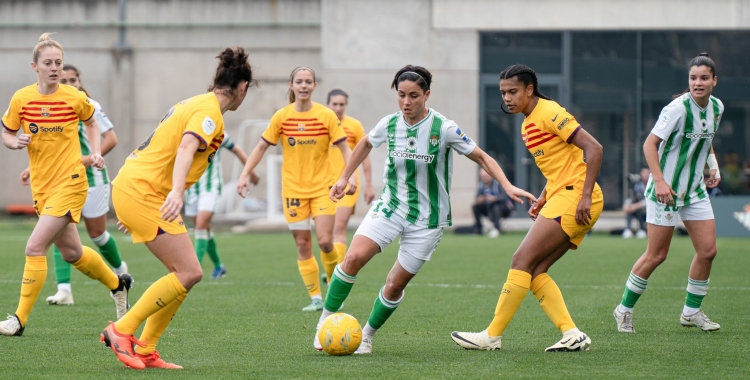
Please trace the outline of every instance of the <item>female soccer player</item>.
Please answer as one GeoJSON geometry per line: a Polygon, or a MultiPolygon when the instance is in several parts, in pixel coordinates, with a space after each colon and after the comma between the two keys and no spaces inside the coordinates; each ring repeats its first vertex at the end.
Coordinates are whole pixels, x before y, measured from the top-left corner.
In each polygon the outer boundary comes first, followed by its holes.
{"type": "MultiPolygon", "coordinates": [[[[102,256],[111,266],[117,275],[128,273],[128,266],[121,258],[115,239],[111,237],[106,228],[106,215],[109,210],[109,200],[110,188],[107,168],[97,170],[91,167],[91,148],[83,122],[79,121],[78,126],[78,136],[82,151],[82,160],[86,169],[86,174],[89,187],[87,197],[81,213],[89,236],[99,249],[102,256]]],[[[112,150],[117,143],[117,138],[113,129],[113,124],[103,111],[99,103],[92,99],[83,86],[78,68],[70,64],[64,64],[59,83],[70,85],[85,93],[89,101],[95,108],[94,116],[97,121],[101,135],[101,151],[103,156],[112,150]]],[[[53,246],[53,260],[58,289],[56,294],[47,297],[46,302],[51,305],[72,305],[74,302],[71,285],[71,265],[63,259],[58,247],[53,246]]],[[[21,173],[21,181],[23,185],[29,185],[29,168],[21,173]]]]}
{"type": "MultiPolygon", "coordinates": [[[[227,272],[225,265],[221,261],[214,236],[210,225],[218,199],[222,191],[223,180],[220,159],[222,149],[218,149],[213,159],[199,180],[187,190],[186,195],[185,215],[194,219],[195,229],[194,233],[195,241],[195,249],[199,263],[207,252],[214,265],[214,269],[211,278],[216,279],[224,277],[227,272]]],[[[220,147],[231,151],[244,165],[247,159],[246,153],[226,134],[220,147]]],[[[258,183],[259,178],[255,172],[251,172],[250,177],[254,185],[258,183]]]]}
{"type": "MultiPolygon", "coordinates": [[[[362,342],[356,353],[369,355],[372,351],[372,338],[403,300],[405,287],[431,257],[441,239],[444,227],[451,224],[450,189],[452,170],[452,150],[464,155],[481,166],[501,184],[511,198],[523,204],[522,196],[534,201],[533,195],[512,185],[496,161],[479,148],[453,121],[425,106],[430,94],[431,74],[425,67],[408,65],[396,73],[390,88],[396,90],[400,112],[385,116],[357,145],[339,180],[330,191],[331,199],[341,199],[344,195],[346,181],[373,148],[387,143],[388,153],[383,179],[386,187],[379,200],[375,202],[357,231],[343,263],[336,267],[318,325],[329,315],[337,311],[349,294],[360,270],[375,256],[401,235],[398,257],[376,299],[367,323],[363,329],[362,342]]],[[[322,349],[316,333],[313,344],[316,349],[322,349]]]]}
{"type": "Polygon", "coordinates": [[[717,253],[716,240],[716,228],[711,204],[706,187],[715,188],[720,182],[719,167],[713,151],[712,142],[724,110],[723,102],[711,95],[717,81],[714,61],[705,52],[691,60],[689,67],[689,88],[664,107],[656,124],[642,146],[651,174],[645,191],[648,229],[648,245],[646,251],[634,265],[627,281],[621,302],[613,312],[619,332],[635,332],[632,321],[635,303],[646,288],[649,278],[656,268],[666,259],[676,223],[682,219],[696,251],[689,270],[687,293],[680,321],[684,327],[697,327],[704,331],[715,331],[721,328],[719,324],[711,321],[699,308],[707,291],[712,262],[717,253]],[[708,181],[704,184],[703,171],[706,165],[710,168],[708,181]]]}
{"type": "Polygon", "coordinates": [[[104,169],[104,160],[101,156],[99,126],[95,117],[95,107],[90,103],[85,94],[70,86],[59,84],[63,66],[63,47],[45,32],[33,50],[31,67],[37,73],[38,83],[20,89],[13,96],[8,109],[2,119],[3,128],[2,135],[3,144],[10,149],[20,149],[27,148],[29,157],[32,198],[39,219],[26,245],[26,259],[19,303],[15,314],[0,323],[0,334],[11,336],[21,336],[25,329],[30,312],[44,284],[47,273],[46,253],[53,243],[58,247],[64,260],[89,277],[102,283],[110,289],[116,305],[117,317],[124,315],[128,307],[127,296],[132,280],[128,274],[117,276],[94,250],[82,245],[75,225],[79,222],[89,188],[78,138],[78,122],[83,120],[90,145],[90,165],[99,170],[104,169]],[[17,135],[20,128],[24,131],[17,135]]]}
{"type": "MultiPolygon", "coordinates": [[[[299,67],[291,71],[288,96],[290,104],[275,113],[261,139],[249,156],[238,182],[237,191],[243,198],[249,187],[248,175],[259,162],[269,146],[276,145],[281,139],[283,156],[282,173],[282,193],[284,213],[297,247],[298,269],[312,301],[303,311],[319,311],[323,308],[318,265],[312,253],[312,240],[310,226],[310,215],[314,219],[316,234],[324,268],[329,277],[338,261],[338,254],[332,240],[336,204],[328,196],[328,191],[335,179],[329,160],[329,146],[333,144],[339,147],[344,161],[348,161],[351,152],[346,142],[346,136],[334,112],[322,105],[312,101],[311,96],[317,84],[314,71],[307,67],[299,67]]],[[[352,175],[349,192],[356,192],[356,182],[352,175]]]]}
{"type": "Polygon", "coordinates": [[[571,351],[588,350],[591,339],[576,327],[566,307],[560,289],[547,273],[548,269],[570,249],[577,249],[600,215],[603,207],[603,197],[600,187],[595,181],[600,169],[603,150],[600,144],[580,126],[574,117],[558,104],[540,93],[536,73],[529,67],[518,64],[506,68],[500,75],[500,90],[509,114],[523,113],[525,119],[521,127],[521,133],[527,148],[533,156],[547,183],[538,200],[528,211],[534,223],[514,255],[508,276],[495,310],[495,317],[487,329],[478,333],[454,332],[450,336],[459,345],[467,349],[496,350],[501,348],[501,336],[529,290],[536,296],[542,309],[563,334],[563,338],[557,343],[547,348],[546,351],[571,351]]]}
{"type": "Polygon", "coordinates": [[[240,47],[224,49],[217,57],[220,61],[212,84],[206,93],[179,102],[168,111],[152,134],[129,156],[113,182],[113,202],[117,216],[123,227],[132,234],[133,243],[144,242],[150,251],[163,263],[170,273],[151,285],[127,314],[104,329],[100,338],[127,367],[138,369],[153,367],[179,369],[183,367],[162,360],[155,346],[192,287],[202,279],[202,270],[180,214],[185,189],[198,181],[219,148],[224,137],[223,113],[233,111],[241,105],[253,80],[247,53],[240,47]],[[146,323],[140,339],[136,339],[133,335],[145,319],[146,323]],[[133,344],[140,346],[134,353],[133,344]]]}
{"type": "MultiPolygon", "coordinates": [[[[357,183],[357,189],[354,194],[345,196],[337,202],[333,236],[334,244],[339,255],[339,262],[343,262],[347,247],[347,226],[350,218],[353,213],[360,191],[360,182],[359,167],[354,173],[357,183]]],[[[328,93],[328,107],[334,111],[346,134],[348,146],[353,149],[365,135],[364,128],[359,121],[345,114],[348,103],[348,94],[342,90],[336,89],[328,93]]],[[[370,157],[366,157],[362,164],[366,184],[364,194],[366,204],[370,204],[374,198],[374,191],[372,186],[370,157]]],[[[330,151],[330,159],[334,174],[343,172],[345,164],[341,157],[341,152],[333,145],[330,151]]]]}

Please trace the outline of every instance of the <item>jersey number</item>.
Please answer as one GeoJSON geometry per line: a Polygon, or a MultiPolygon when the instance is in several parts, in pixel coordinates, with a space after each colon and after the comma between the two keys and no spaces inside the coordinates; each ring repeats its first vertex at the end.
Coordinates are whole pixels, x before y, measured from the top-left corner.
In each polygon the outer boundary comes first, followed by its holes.
{"type": "Polygon", "coordinates": [[[142,151],[148,147],[149,146],[153,136],[154,135],[156,131],[153,131],[142,144],[140,144],[136,150],[141,151],[142,151]]]}
{"type": "Polygon", "coordinates": [[[294,207],[300,207],[300,199],[286,198],[286,202],[287,208],[294,207]]]}
{"type": "Polygon", "coordinates": [[[379,202],[373,211],[377,213],[378,212],[382,212],[386,217],[386,218],[390,219],[393,213],[394,212],[389,209],[390,208],[384,207],[382,209],[381,211],[381,206],[383,206],[383,202],[379,202]]]}

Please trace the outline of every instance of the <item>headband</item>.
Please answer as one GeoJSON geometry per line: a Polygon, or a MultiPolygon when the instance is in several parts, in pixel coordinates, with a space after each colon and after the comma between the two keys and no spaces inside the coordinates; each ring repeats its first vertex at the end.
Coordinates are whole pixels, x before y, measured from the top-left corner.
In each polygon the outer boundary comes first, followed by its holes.
{"type": "Polygon", "coordinates": [[[411,73],[409,74],[414,74],[416,75],[421,79],[427,84],[428,83],[419,73],[412,71],[404,71],[399,77],[404,74],[411,73]]]}
{"type": "Polygon", "coordinates": [[[295,68],[290,75],[290,79],[293,78],[295,73],[300,70],[308,70],[313,73],[314,77],[315,75],[315,71],[312,69],[306,66],[300,66],[296,68],[295,68]]]}

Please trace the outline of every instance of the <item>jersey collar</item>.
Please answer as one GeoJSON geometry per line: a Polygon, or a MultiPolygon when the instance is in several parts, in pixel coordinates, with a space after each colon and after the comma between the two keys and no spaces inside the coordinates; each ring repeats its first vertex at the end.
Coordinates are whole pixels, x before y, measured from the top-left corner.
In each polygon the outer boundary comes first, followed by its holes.
{"type": "Polygon", "coordinates": [[[407,127],[408,129],[412,129],[417,127],[427,120],[432,116],[432,109],[428,107],[428,113],[425,118],[418,122],[414,125],[410,125],[405,119],[404,115],[401,116],[404,123],[407,127]]]}

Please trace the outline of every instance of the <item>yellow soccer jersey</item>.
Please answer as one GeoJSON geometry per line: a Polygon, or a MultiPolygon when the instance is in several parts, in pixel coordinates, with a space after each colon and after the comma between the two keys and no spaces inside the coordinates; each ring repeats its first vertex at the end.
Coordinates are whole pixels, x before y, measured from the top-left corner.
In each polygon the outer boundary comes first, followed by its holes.
{"type": "Polygon", "coordinates": [[[86,181],[85,169],[82,164],[81,149],[78,136],[78,120],[89,120],[94,115],[94,107],[88,100],[84,93],[71,86],[60,84],[53,94],[43,95],[38,92],[36,83],[18,90],[13,96],[8,109],[2,119],[3,128],[15,133],[23,127],[23,133],[31,135],[31,143],[26,147],[29,157],[32,194],[47,193],[68,182],[86,181]]]}
{"type": "MultiPolygon", "coordinates": [[[[341,125],[346,135],[349,147],[353,150],[354,148],[364,136],[365,133],[364,128],[361,123],[357,120],[346,115],[342,121],[341,119],[341,125]]],[[[345,164],[341,151],[337,146],[332,144],[330,151],[330,161],[333,173],[333,181],[335,182],[344,170],[345,164]]],[[[355,171],[358,185],[360,181],[359,169],[355,171]]]]}
{"type": "Polygon", "coordinates": [[[347,137],[334,112],[328,108],[317,103],[313,103],[312,110],[305,112],[297,112],[294,108],[294,104],[290,104],[275,113],[262,137],[268,144],[275,145],[281,140],[283,156],[282,173],[282,197],[291,198],[307,199],[327,195],[333,183],[333,173],[329,158],[329,146],[343,140],[347,137]]]}
{"type": "Polygon", "coordinates": [[[547,180],[546,191],[546,198],[550,199],[555,193],[566,187],[571,187],[578,192],[582,192],[586,174],[586,165],[584,160],[583,151],[571,143],[572,140],[581,127],[574,117],[556,102],[539,98],[538,103],[530,115],[525,118],[522,127],[522,137],[527,148],[534,158],[537,165],[547,180]]]}
{"type": "Polygon", "coordinates": [[[189,134],[200,140],[200,146],[194,157],[186,179],[185,188],[188,188],[198,181],[219,148],[224,138],[224,123],[218,100],[213,92],[192,97],[177,104],[168,111],[152,134],[133,152],[129,156],[112,184],[134,196],[144,197],[150,195],[165,198],[172,188],[172,175],[178,148],[184,135],[189,134]]]}

